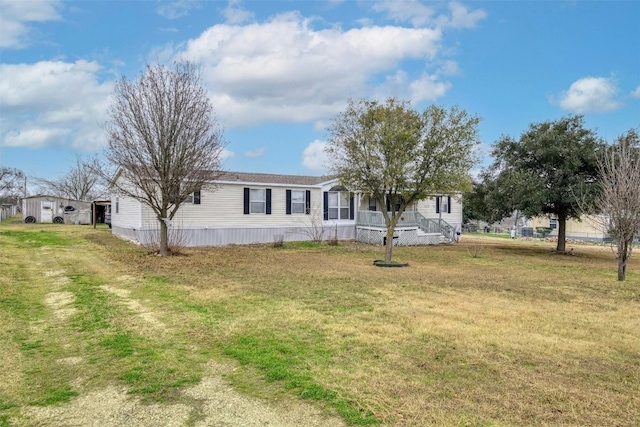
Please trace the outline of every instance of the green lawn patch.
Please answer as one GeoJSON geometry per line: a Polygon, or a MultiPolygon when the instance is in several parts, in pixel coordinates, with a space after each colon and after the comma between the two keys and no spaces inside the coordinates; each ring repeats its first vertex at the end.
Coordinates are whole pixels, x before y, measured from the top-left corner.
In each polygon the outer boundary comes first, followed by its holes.
{"type": "Polygon", "coordinates": [[[308,371],[305,365],[318,358],[326,359],[330,356],[328,350],[322,347],[322,341],[317,334],[313,334],[313,343],[308,340],[296,339],[290,336],[277,338],[251,334],[237,337],[233,342],[224,346],[224,354],[234,357],[242,364],[254,366],[264,373],[265,377],[268,382],[280,381],[284,387],[302,398],[321,401],[335,409],[349,425],[370,425],[380,423],[372,413],[360,410],[347,399],[317,382],[308,371]]]}

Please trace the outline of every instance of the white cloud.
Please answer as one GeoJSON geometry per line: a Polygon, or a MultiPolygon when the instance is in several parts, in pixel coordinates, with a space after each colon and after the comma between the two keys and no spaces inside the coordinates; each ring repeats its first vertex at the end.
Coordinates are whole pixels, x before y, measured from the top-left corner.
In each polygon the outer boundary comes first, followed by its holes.
{"type": "Polygon", "coordinates": [[[417,27],[423,26],[432,23],[435,10],[431,7],[426,6],[417,0],[404,1],[390,0],[384,0],[373,3],[373,10],[379,12],[385,12],[389,18],[398,22],[408,22],[417,27]]]}
{"type": "Polygon", "coordinates": [[[617,109],[620,105],[617,99],[618,89],[612,79],[600,77],[587,77],[578,80],[571,84],[568,90],[561,93],[557,102],[563,109],[573,111],[579,114],[597,112],[607,112],[617,109]]]}
{"type": "Polygon", "coordinates": [[[442,18],[442,26],[454,28],[475,28],[478,22],[486,18],[487,13],[480,9],[471,11],[465,6],[457,2],[450,2],[448,5],[451,12],[451,18],[442,18]]]}
{"type": "Polygon", "coordinates": [[[479,9],[471,11],[465,6],[458,2],[441,3],[435,2],[431,6],[427,6],[418,0],[403,1],[391,0],[382,0],[374,3],[373,8],[374,11],[386,13],[387,17],[398,22],[409,22],[415,27],[421,27],[434,25],[439,28],[474,28],[478,23],[488,15],[483,10],[479,9]],[[446,6],[448,11],[438,14],[435,8],[439,6],[446,6]]]}
{"type": "Polygon", "coordinates": [[[62,4],[61,0],[34,1],[0,0],[0,48],[7,48],[18,49],[26,47],[30,44],[30,34],[32,30],[30,23],[60,20],[59,10],[62,4]]]}
{"type": "Polygon", "coordinates": [[[228,148],[223,148],[221,154],[221,159],[222,161],[235,157],[235,153],[227,149],[228,148]]]}
{"type": "Polygon", "coordinates": [[[431,75],[424,73],[420,78],[414,81],[409,84],[410,98],[413,103],[418,103],[424,101],[434,101],[438,98],[444,96],[446,92],[450,89],[451,85],[449,82],[438,81],[437,75],[431,75]]]}
{"type": "Polygon", "coordinates": [[[415,80],[411,80],[406,72],[402,70],[398,70],[395,74],[387,77],[384,84],[378,87],[375,93],[375,98],[382,99],[389,95],[395,96],[402,99],[408,99],[414,104],[426,101],[434,102],[437,98],[444,96],[447,90],[451,87],[451,83],[439,81],[438,74],[431,75],[424,73],[415,80]]]}
{"type": "Polygon", "coordinates": [[[239,24],[250,20],[254,18],[254,13],[247,10],[239,6],[241,2],[240,0],[229,0],[228,6],[224,9],[222,13],[226,20],[227,24],[239,24]]]}
{"type": "MultiPolygon", "coordinates": [[[[334,115],[343,108],[346,99],[368,97],[373,93],[381,93],[388,78],[393,76],[403,60],[429,61],[437,57],[440,50],[441,32],[431,28],[369,27],[346,30],[336,27],[315,30],[311,27],[312,21],[292,12],[274,16],[270,21],[241,26],[224,24],[212,26],[197,38],[189,41],[180,56],[202,64],[204,76],[212,101],[227,126],[251,125],[267,121],[299,122],[321,120],[334,115]]],[[[438,84],[437,76],[432,76],[431,86],[424,85],[424,76],[413,77],[420,99],[437,99],[449,87],[448,83],[438,84]]],[[[406,75],[407,86],[412,83],[412,78],[406,75]]]]}
{"type": "Polygon", "coordinates": [[[195,0],[179,0],[173,1],[160,2],[156,10],[158,14],[168,19],[176,19],[188,15],[192,9],[200,8],[200,2],[195,0]]]}
{"type": "Polygon", "coordinates": [[[461,71],[456,61],[451,60],[447,60],[442,62],[438,69],[438,72],[443,75],[447,75],[451,76],[456,75],[460,75],[461,71]]]}
{"type": "Polygon", "coordinates": [[[326,168],[326,163],[327,157],[325,151],[326,143],[325,141],[315,140],[306,147],[303,152],[302,165],[308,169],[319,172],[325,172],[326,168]]]}
{"type": "Polygon", "coordinates": [[[263,148],[256,148],[256,149],[248,151],[247,151],[243,154],[247,157],[252,158],[256,158],[264,156],[265,152],[265,149],[263,148]]]}
{"type": "Polygon", "coordinates": [[[640,86],[637,86],[630,94],[632,97],[636,98],[640,98],[640,86]]]}
{"type": "Polygon", "coordinates": [[[3,113],[0,122],[3,132],[0,136],[3,145],[37,148],[49,145],[68,146],[81,150],[93,150],[103,147],[106,141],[101,126],[106,120],[106,114],[112,89],[112,83],[98,83],[97,73],[102,69],[96,62],[79,61],[72,63],[53,61],[45,61],[32,64],[0,64],[0,97],[3,101],[3,113]]]}
{"type": "Polygon", "coordinates": [[[69,129],[63,129],[53,126],[47,128],[29,127],[25,127],[19,131],[11,131],[6,134],[2,145],[9,147],[26,147],[34,149],[42,148],[52,143],[52,142],[61,140],[69,135],[69,129]]]}

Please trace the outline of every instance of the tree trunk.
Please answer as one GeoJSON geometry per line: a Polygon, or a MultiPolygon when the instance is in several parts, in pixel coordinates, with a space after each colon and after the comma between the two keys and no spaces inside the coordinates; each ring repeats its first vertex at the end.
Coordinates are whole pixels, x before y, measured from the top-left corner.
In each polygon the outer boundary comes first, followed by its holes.
{"type": "Polygon", "coordinates": [[[626,267],[629,257],[629,246],[633,242],[629,242],[621,240],[618,243],[618,281],[626,281],[626,267]]]}
{"type": "Polygon", "coordinates": [[[169,256],[168,241],[168,229],[167,224],[164,219],[165,218],[160,218],[160,231],[159,254],[162,256],[169,256]]]}
{"type": "Polygon", "coordinates": [[[390,263],[392,259],[393,245],[393,238],[395,229],[395,225],[392,225],[387,227],[386,246],[385,257],[385,261],[386,263],[390,263]]]}
{"type": "Polygon", "coordinates": [[[556,251],[560,252],[566,252],[566,217],[565,213],[560,213],[558,216],[558,238],[556,251]]]}

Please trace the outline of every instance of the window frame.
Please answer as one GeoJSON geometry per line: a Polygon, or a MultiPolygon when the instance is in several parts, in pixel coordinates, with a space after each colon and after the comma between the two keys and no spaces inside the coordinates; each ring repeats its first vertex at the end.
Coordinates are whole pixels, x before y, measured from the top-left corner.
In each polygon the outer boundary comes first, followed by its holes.
{"type": "Polygon", "coordinates": [[[306,214],[307,210],[306,191],[304,190],[291,190],[290,210],[291,214],[306,214]],[[296,196],[298,196],[298,200],[296,200],[296,196]],[[301,194],[301,198],[299,197],[301,194]]]}
{"type": "Polygon", "coordinates": [[[266,214],[266,203],[267,193],[265,188],[250,188],[249,193],[249,214],[266,214]],[[254,196],[257,192],[261,192],[263,198],[260,200],[255,199],[254,196]],[[254,210],[254,207],[258,204],[262,204],[262,209],[258,211],[254,210]]]}
{"type": "Polygon", "coordinates": [[[327,194],[327,205],[326,207],[328,220],[348,220],[352,219],[351,214],[351,194],[346,191],[330,190],[326,192],[327,194]]]}

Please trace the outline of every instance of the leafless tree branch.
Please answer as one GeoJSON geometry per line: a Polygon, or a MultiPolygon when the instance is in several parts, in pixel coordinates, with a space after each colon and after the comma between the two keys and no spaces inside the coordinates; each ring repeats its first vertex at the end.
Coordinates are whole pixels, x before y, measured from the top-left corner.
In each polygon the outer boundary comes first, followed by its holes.
{"type": "Polygon", "coordinates": [[[97,157],[93,157],[85,159],[78,155],[76,157],[76,164],[68,172],[58,179],[49,179],[38,177],[34,179],[39,188],[40,192],[68,198],[76,200],[93,200],[101,198],[105,195],[106,189],[102,177],[105,166],[101,160],[97,157]]]}

